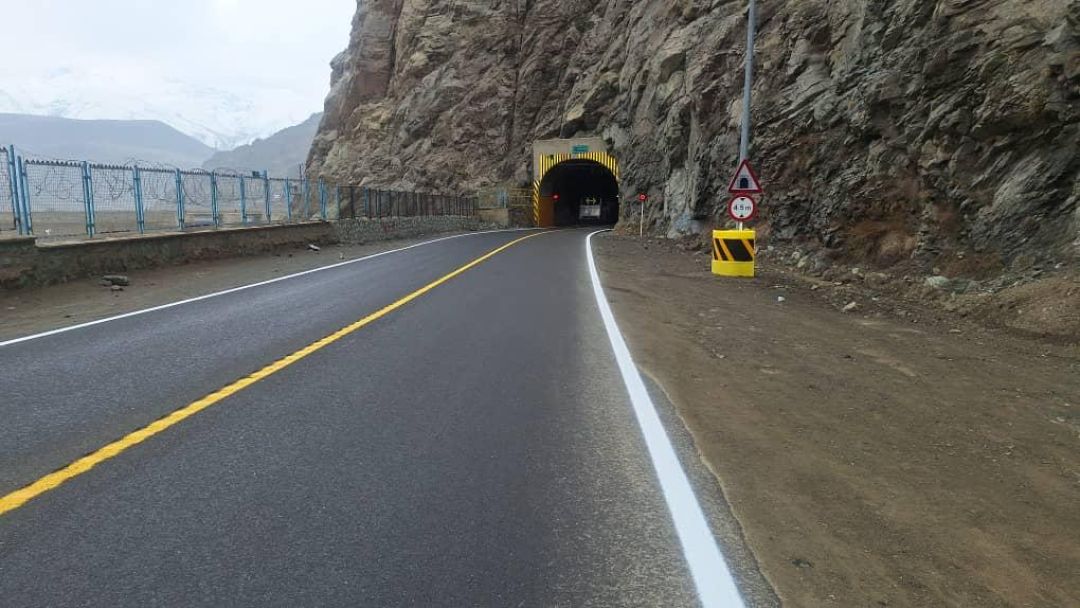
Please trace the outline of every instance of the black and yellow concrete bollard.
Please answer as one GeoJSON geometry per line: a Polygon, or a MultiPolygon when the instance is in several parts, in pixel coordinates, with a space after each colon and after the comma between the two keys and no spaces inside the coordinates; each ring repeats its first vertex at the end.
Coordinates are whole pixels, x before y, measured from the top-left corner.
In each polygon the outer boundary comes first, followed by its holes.
{"type": "Polygon", "coordinates": [[[713,235],[713,252],[712,273],[719,276],[740,277],[755,277],[755,230],[714,230],[713,235]]]}

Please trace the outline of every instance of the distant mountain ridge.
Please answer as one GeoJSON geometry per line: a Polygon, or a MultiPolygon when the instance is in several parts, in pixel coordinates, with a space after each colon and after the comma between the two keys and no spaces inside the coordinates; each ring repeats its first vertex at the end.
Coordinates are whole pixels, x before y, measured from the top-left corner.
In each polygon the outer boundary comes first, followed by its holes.
{"type": "Polygon", "coordinates": [[[81,66],[57,69],[25,79],[6,79],[0,83],[0,113],[52,116],[75,119],[160,120],[218,150],[225,150],[274,133],[285,126],[297,124],[308,115],[297,108],[317,108],[290,90],[258,88],[237,84],[226,89],[174,80],[165,76],[157,77],[149,82],[133,78],[131,74],[105,66],[81,66]]]}
{"type": "Polygon", "coordinates": [[[105,163],[126,164],[134,161],[165,164],[182,168],[197,168],[214,153],[214,149],[160,121],[152,120],[86,120],[34,115],[0,113],[0,145],[14,144],[30,156],[71,160],[88,160],[105,163]]]}
{"type": "Polygon", "coordinates": [[[300,171],[299,167],[304,164],[322,117],[322,113],[316,113],[300,124],[282,130],[264,139],[258,139],[250,144],[240,146],[233,150],[217,152],[201,166],[206,170],[222,169],[242,171],[258,171],[265,170],[276,176],[299,176],[300,171]]]}

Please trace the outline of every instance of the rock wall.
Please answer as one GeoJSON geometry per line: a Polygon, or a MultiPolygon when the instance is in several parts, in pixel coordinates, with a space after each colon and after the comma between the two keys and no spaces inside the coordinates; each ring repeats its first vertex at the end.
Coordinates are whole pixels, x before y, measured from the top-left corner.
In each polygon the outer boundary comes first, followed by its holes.
{"type": "Polygon", "coordinates": [[[457,216],[423,216],[421,217],[397,217],[377,219],[360,218],[356,219],[344,219],[333,222],[333,228],[337,242],[349,244],[363,244],[383,241],[416,237],[442,233],[474,231],[499,227],[484,223],[479,217],[457,216]]]}
{"type": "MultiPolygon", "coordinates": [[[[1080,0],[761,0],[752,156],[768,189],[759,230],[775,239],[811,241],[885,266],[909,259],[931,264],[963,258],[978,268],[1080,260],[1080,0]]],[[[642,188],[653,194],[648,219],[651,230],[673,236],[698,233],[722,221],[727,180],[736,163],[745,29],[745,0],[359,0],[349,48],[334,60],[332,90],[309,160],[311,174],[389,187],[460,192],[500,183],[529,184],[529,150],[534,139],[594,135],[605,137],[624,166],[623,198],[642,188]]]]}

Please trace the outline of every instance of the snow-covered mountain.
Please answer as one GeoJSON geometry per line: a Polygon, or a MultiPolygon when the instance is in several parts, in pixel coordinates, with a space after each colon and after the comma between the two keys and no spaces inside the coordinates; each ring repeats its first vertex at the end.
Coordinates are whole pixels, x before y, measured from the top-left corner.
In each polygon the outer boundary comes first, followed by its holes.
{"type": "Polygon", "coordinates": [[[303,122],[315,108],[293,91],[273,87],[230,86],[229,90],[204,86],[197,86],[153,74],[66,68],[15,81],[9,78],[0,81],[0,113],[19,113],[79,119],[150,120],[161,121],[217,149],[227,150],[268,136],[286,127],[303,122]]]}
{"type": "Polygon", "coordinates": [[[115,164],[146,163],[160,164],[187,169],[199,167],[214,151],[201,142],[159,121],[80,120],[48,116],[10,114],[0,113],[0,145],[14,144],[25,156],[69,160],[90,160],[95,162],[115,164]]]}
{"type": "Polygon", "coordinates": [[[267,170],[273,176],[283,177],[287,176],[300,177],[299,167],[305,163],[323,113],[317,113],[301,124],[287,128],[264,139],[260,139],[232,150],[218,152],[203,164],[203,169],[214,170],[224,170],[232,172],[241,172],[267,170]]]}

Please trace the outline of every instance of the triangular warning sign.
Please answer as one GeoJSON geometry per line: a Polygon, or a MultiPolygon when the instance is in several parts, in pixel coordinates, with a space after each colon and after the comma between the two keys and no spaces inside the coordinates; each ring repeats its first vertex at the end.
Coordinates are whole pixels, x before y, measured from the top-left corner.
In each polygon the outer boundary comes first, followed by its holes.
{"type": "Polygon", "coordinates": [[[760,182],[748,160],[743,160],[731,181],[729,187],[729,192],[733,194],[761,194],[763,191],[760,182]]]}

